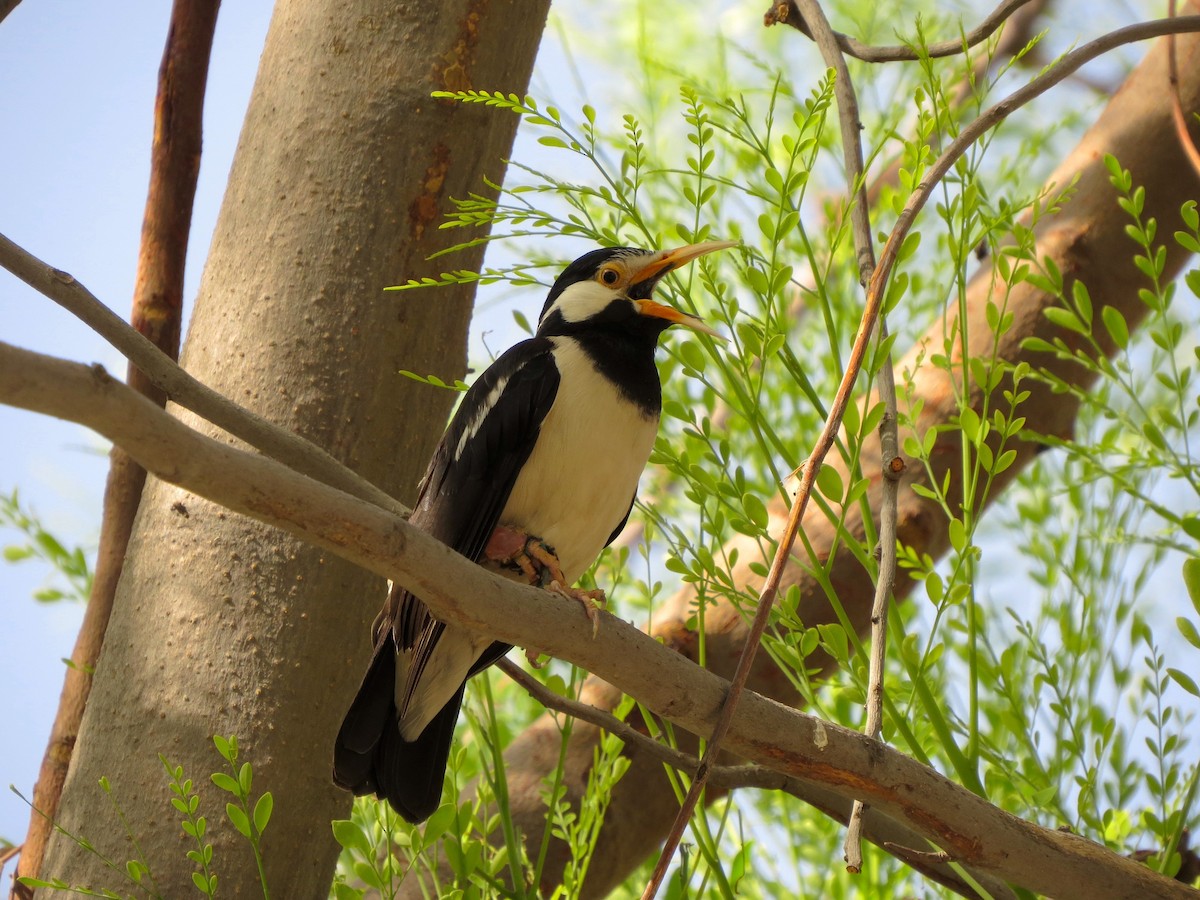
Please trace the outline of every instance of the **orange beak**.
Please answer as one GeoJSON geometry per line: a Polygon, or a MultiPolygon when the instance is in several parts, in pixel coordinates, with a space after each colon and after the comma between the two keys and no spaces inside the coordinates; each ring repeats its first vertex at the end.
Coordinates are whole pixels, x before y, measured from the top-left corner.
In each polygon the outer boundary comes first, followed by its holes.
{"type": "MultiPolygon", "coordinates": [[[[631,278],[631,285],[660,277],[667,272],[677,269],[699,257],[712,252],[737,246],[737,242],[723,241],[708,241],[684,246],[668,251],[663,251],[650,258],[631,278]]],[[[723,340],[727,339],[706,325],[698,318],[684,313],[668,305],[647,299],[634,302],[640,314],[664,319],[673,324],[678,324],[723,340]]]]}

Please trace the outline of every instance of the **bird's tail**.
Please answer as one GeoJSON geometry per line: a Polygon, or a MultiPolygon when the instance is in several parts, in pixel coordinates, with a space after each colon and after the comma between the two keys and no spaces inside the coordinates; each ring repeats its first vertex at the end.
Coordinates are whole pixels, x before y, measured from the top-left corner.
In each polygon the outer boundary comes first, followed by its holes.
{"type": "Polygon", "coordinates": [[[440,802],[448,758],[463,693],[462,687],[414,741],[406,741],[401,737],[395,699],[396,653],[391,634],[387,633],[379,643],[366,675],[338,733],[334,750],[333,781],[356,795],[373,794],[388,801],[403,818],[412,823],[424,821],[436,810],[440,802]]]}

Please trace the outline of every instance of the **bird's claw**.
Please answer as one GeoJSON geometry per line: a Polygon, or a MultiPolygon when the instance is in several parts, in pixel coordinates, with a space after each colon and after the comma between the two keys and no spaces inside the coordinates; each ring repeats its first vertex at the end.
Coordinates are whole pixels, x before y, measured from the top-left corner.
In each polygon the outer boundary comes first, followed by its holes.
{"type": "Polygon", "coordinates": [[[532,668],[540,670],[545,667],[548,661],[543,662],[539,659],[541,652],[533,648],[526,648],[524,652],[527,660],[532,668]]]}
{"type": "MultiPolygon", "coordinates": [[[[566,586],[567,581],[554,550],[539,538],[507,526],[498,526],[494,531],[485,549],[485,558],[491,561],[518,568],[528,583],[542,586],[554,593],[580,603],[592,624],[593,637],[597,636],[600,622],[600,609],[606,601],[604,590],[574,588],[566,586]]],[[[527,656],[536,668],[537,652],[527,651],[527,656]]]]}
{"type": "Polygon", "coordinates": [[[581,604],[592,625],[592,633],[593,639],[597,636],[600,624],[600,612],[606,602],[606,595],[602,589],[584,589],[567,587],[557,580],[552,580],[546,588],[550,591],[577,602],[581,604]]]}
{"type": "Polygon", "coordinates": [[[492,562],[518,569],[527,583],[542,586],[553,580],[565,581],[554,551],[538,537],[529,535],[518,529],[502,525],[495,528],[485,548],[484,558],[492,562]]]}

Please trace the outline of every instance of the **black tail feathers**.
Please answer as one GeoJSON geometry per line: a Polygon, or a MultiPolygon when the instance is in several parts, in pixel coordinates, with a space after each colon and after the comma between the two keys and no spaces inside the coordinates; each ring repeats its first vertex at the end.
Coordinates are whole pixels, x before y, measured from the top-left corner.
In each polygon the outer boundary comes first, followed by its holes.
{"type": "Polygon", "coordinates": [[[395,700],[396,662],[394,644],[389,634],[379,643],[367,673],[338,733],[334,750],[333,781],[356,795],[373,794],[387,801],[406,820],[412,823],[424,821],[437,809],[440,802],[450,748],[463,695],[462,687],[414,741],[406,741],[401,737],[395,700]]]}

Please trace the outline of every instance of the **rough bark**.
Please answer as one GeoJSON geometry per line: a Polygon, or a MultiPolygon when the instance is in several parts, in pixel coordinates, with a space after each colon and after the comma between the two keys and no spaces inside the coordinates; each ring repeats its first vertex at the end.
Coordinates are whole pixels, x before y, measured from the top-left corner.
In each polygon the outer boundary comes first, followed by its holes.
{"type": "MultiPolygon", "coordinates": [[[[1200,183],[1185,158],[1173,130],[1167,88],[1166,43],[1158,41],[1049,182],[1062,187],[1078,174],[1079,181],[1073,197],[1060,214],[1043,220],[1038,229],[1037,257],[1051,256],[1065,276],[1067,292],[1075,278],[1088,284],[1098,322],[1101,305],[1112,305],[1135,327],[1147,311],[1135,293],[1144,283],[1131,261],[1135,248],[1123,231],[1129,220],[1119,209],[1102,158],[1112,152],[1146,190],[1145,216],[1158,218],[1160,239],[1179,227],[1179,206],[1185,199],[1200,197],[1200,183]]],[[[614,793],[584,891],[587,897],[603,896],[654,851],[666,833],[679,806],[658,762],[633,750],[630,769],[614,793]]],[[[558,729],[543,717],[515,741],[506,754],[509,786],[518,827],[528,834],[540,834],[545,814],[539,791],[542,777],[557,764],[558,729]]],[[[999,357],[1015,362],[1025,359],[1086,387],[1087,372],[1020,348],[1023,338],[1056,334],[1041,312],[1058,300],[1024,283],[1009,296],[1015,323],[1000,341],[999,357]]],[[[950,423],[958,412],[948,373],[919,360],[955,329],[952,321],[938,321],[898,365],[898,371],[915,370],[915,394],[925,401],[918,431],[950,423]]],[[[928,481],[924,468],[907,458],[899,498],[899,540],[937,558],[949,548],[945,520],[939,509],[914,494],[911,485],[928,481]]],[[[726,678],[732,673],[745,638],[746,624],[735,608],[709,599],[706,624],[708,668],[726,678]]],[[[870,577],[842,542],[830,566],[830,581],[859,633],[868,631],[873,587],[870,577]]],[[[1021,411],[1038,432],[1065,436],[1072,432],[1079,404],[1073,398],[1036,388],[1021,411]]],[[[685,628],[694,596],[683,590],[662,608],[653,632],[696,660],[696,635],[685,628]]],[[[986,268],[970,285],[967,304],[972,355],[991,352],[992,334],[984,318],[992,273],[986,268]]],[[[820,587],[803,571],[807,560],[799,560],[785,577],[783,590],[795,583],[801,591],[800,617],[808,626],[836,620],[820,587]]],[[[586,783],[598,731],[594,726],[577,727],[569,749],[565,782],[576,801],[586,783]]],[[[1178,38],[1184,110],[1200,107],[1200,43],[1193,35],[1178,38]]],[[[783,674],[761,654],[748,686],[788,705],[799,701],[783,674]]],[[[949,471],[956,492],[960,456],[957,431],[942,431],[932,456],[937,480],[949,471]]],[[[836,534],[822,512],[813,509],[802,526],[819,559],[826,559],[836,534]]],[[[734,540],[741,562],[733,577],[746,591],[754,592],[762,580],[748,570],[758,551],[751,540],[734,540]]],[[[871,508],[877,508],[880,482],[878,445],[871,441],[862,454],[864,474],[872,481],[871,508]]],[[[1038,445],[1023,441],[1016,462],[995,485],[991,500],[1033,460],[1038,445]]],[[[591,678],[582,699],[610,710],[620,695],[610,686],[591,678]]],[[[1167,238],[1167,278],[1177,274],[1189,256],[1167,238]]],[[[566,859],[563,845],[553,847],[545,883],[557,880],[566,859]]],[[[858,538],[864,533],[858,509],[850,510],[846,526],[858,538]]],[[[784,510],[773,509],[772,534],[783,528],[784,510]]],[[[913,584],[902,576],[896,587],[897,597],[906,595],[913,584]]],[[[400,896],[417,897],[419,886],[406,884],[400,896]]],[[[971,392],[977,408],[982,397],[976,388],[971,392]]]]}
{"type": "MultiPolygon", "coordinates": [[[[424,2],[281,0],[276,9],[183,354],[185,367],[211,386],[313,440],[389,491],[410,498],[453,398],[398,377],[399,368],[461,375],[472,292],[466,289],[412,297],[384,294],[381,288],[423,271],[423,259],[452,241],[436,227],[450,197],[480,189],[483,175],[499,180],[517,122],[484,109],[432,101],[430,90],[477,87],[524,92],[547,10],[546,0],[424,2]]],[[[118,861],[135,855],[97,781],[107,776],[165,897],[192,893],[190,863],[157,756],[162,753],[197,782],[216,848],[215,868],[228,891],[253,890],[259,876],[247,844],[220,823],[225,797],[207,782],[220,766],[209,736],[235,733],[255,770],[254,793],[273,791],[276,809],[264,840],[268,882],[276,897],[325,897],[337,850],[328,821],[346,812],[350,799],[329,782],[329,743],[368,653],[367,628],[381,597],[382,580],[296,540],[152,479],[146,488],[61,808],[60,823],[118,861]]],[[[49,846],[42,875],[94,887],[120,887],[99,859],[59,834],[49,846]]],[[[478,249],[460,259],[464,267],[479,265],[478,249]]]]}

